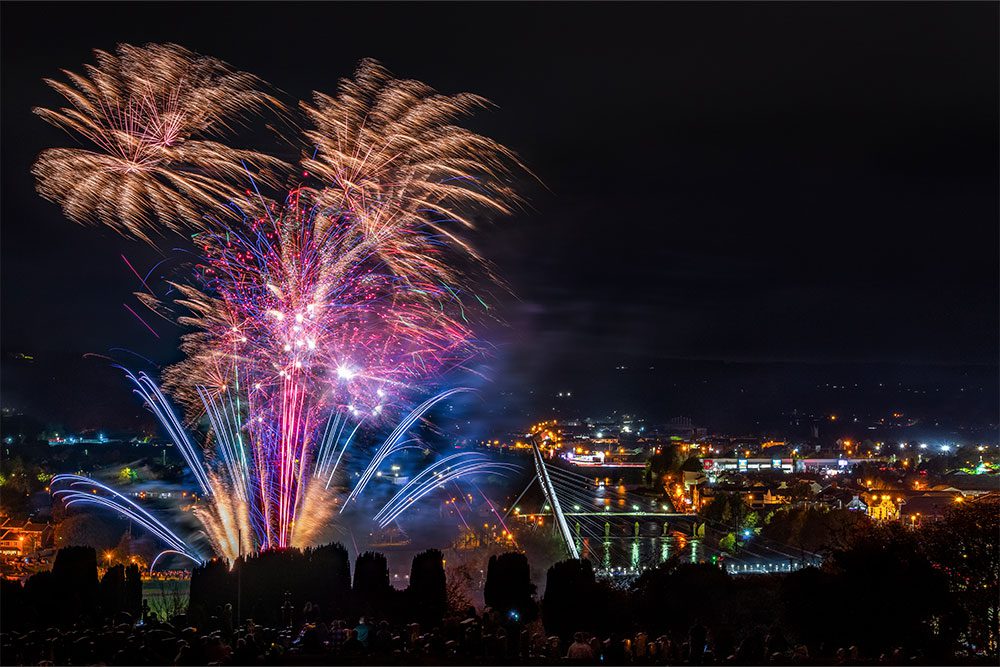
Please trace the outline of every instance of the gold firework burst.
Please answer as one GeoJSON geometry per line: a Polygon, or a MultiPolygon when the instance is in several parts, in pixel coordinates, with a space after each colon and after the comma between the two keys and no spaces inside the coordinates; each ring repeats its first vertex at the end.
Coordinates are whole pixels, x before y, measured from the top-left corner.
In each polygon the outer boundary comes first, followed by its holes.
{"type": "Polygon", "coordinates": [[[322,200],[333,208],[350,212],[362,233],[381,247],[392,247],[383,257],[401,275],[429,270],[428,249],[434,237],[410,234],[411,229],[423,227],[475,257],[475,253],[455,227],[474,227],[473,213],[478,210],[507,214],[518,199],[508,182],[512,165],[524,169],[513,152],[495,141],[451,123],[489,104],[485,98],[469,93],[445,95],[418,81],[396,79],[374,59],[362,60],[353,79],[342,80],[336,97],[314,92],[312,104],[301,102],[301,107],[312,127],[303,132],[316,152],[303,158],[303,167],[323,182],[322,200]]]}
{"type": "Polygon", "coordinates": [[[32,169],[40,195],[62,206],[68,218],[81,223],[98,222],[124,234],[150,241],[150,233],[201,227],[205,211],[220,211],[228,200],[242,201],[247,180],[246,168],[265,174],[286,167],[280,160],[256,151],[240,150],[207,138],[231,130],[231,121],[243,114],[281,105],[262,89],[262,82],[251,74],[235,71],[218,59],[200,56],[174,44],[135,46],[122,44],[115,54],[95,50],[97,65],[85,66],[85,75],[64,71],[69,83],[48,79],[47,83],[67,100],[69,105],[58,109],[35,108],[35,113],[52,124],[84,139],[89,148],[52,148],[41,153],[32,169]]]}

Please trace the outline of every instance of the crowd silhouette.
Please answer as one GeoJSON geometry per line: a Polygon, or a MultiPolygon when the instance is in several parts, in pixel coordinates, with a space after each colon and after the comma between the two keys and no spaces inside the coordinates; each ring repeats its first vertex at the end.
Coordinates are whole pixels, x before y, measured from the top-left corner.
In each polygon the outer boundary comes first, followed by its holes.
{"type": "Polygon", "coordinates": [[[597,577],[588,560],[562,560],[547,570],[543,594],[537,597],[526,555],[513,552],[491,556],[486,571],[483,612],[449,598],[443,555],[435,549],[415,555],[406,589],[392,587],[386,557],[373,551],[358,555],[352,571],[347,551],[338,543],[305,550],[270,551],[241,558],[231,566],[216,560],[193,571],[188,612],[161,618],[143,602],[138,569],[110,566],[99,580],[95,551],[77,546],[60,550],[51,572],[35,574],[25,584],[3,581],[3,631],[0,643],[3,664],[232,665],[316,664],[997,664],[997,503],[959,509],[937,527],[917,532],[895,527],[880,527],[853,547],[831,554],[824,565],[782,575],[732,576],[714,564],[668,561],[627,584],[597,577]]]}

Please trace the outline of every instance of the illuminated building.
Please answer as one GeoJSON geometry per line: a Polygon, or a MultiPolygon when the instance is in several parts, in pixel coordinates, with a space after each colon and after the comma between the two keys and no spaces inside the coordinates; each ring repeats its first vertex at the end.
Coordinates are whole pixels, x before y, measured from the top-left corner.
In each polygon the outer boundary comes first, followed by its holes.
{"type": "Polygon", "coordinates": [[[50,543],[52,538],[52,525],[33,522],[31,520],[19,521],[8,519],[0,528],[0,554],[11,556],[19,556],[35,552],[50,543]]]}

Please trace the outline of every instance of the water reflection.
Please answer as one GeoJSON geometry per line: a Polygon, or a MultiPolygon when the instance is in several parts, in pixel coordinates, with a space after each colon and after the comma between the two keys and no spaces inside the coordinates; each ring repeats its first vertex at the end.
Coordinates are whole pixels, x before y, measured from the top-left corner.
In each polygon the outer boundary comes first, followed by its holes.
{"type": "Polygon", "coordinates": [[[666,561],[674,555],[680,553],[691,562],[703,562],[707,554],[700,538],[691,538],[674,533],[664,536],[610,539],[605,538],[591,550],[587,539],[582,540],[587,548],[581,550],[581,557],[590,557],[600,570],[618,572],[623,570],[637,573],[666,561]]]}

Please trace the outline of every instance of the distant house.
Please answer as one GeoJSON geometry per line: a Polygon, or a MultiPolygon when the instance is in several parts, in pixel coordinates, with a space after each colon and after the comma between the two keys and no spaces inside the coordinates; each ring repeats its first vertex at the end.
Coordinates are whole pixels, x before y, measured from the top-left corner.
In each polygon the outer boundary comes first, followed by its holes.
{"type": "Polygon", "coordinates": [[[946,484],[934,489],[954,490],[961,491],[964,496],[973,496],[984,495],[990,493],[1000,492],[1000,476],[987,474],[979,475],[957,474],[952,474],[945,478],[946,484]]]}
{"type": "Polygon", "coordinates": [[[928,521],[934,521],[940,518],[957,503],[965,502],[965,496],[960,492],[944,492],[929,492],[908,497],[901,508],[900,519],[904,524],[917,527],[928,521]]]}
{"type": "Polygon", "coordinates": [[[856,511],[867,513],[868,509],[868,505],[863,501],[861,499],[859,495],[853,495],[852,499],[847,503],[845,507],[847,510],[856,511]]]}
{"type": "Polygon", "coordinates": [[[780,505],[788,504],[790,500],[789,496],[783,494],[782,490],[777,487],[772,487],[756,484],[747,491],[746,496],[747,503],[751,509],[757,510],[776,507],[780,505]]]}
{"type": "Polygon", "coordinates": [[[6,530],[0,536],[0,555],[9,556],[17,556],[21,555],[21,549],[23,542],[22,537],[12,531],[6,530]]]}
{"type": "Polygon", "coordinates": [[[884,494],[872,493],[866,498],[867,502],[867,514],[873,519],[877,521],[896,521],[900,516],[900,506],[899,502],[900,498],[894,498],[892,494],[884,494]]]}
{"type": "Polygon", "coordinates": [[[0,554],[10,556],[18,556],[34,552],[51,545],[52,541],[53,530],[50,524],[43,524],[27,520],[21,520],[7,519],[0,527],[0,554]]]}
{"type": "Polygon", "coordinates": [[[861,501],[857,494],[852,489],[846,488],[842,488],[832,483],[814,496],[814,501],[825,505],[831,509],[850,509],[863,511],[867,511],[867,505],[861,501]],[[855,500],[864,507],[859,507],[855,504],[855,500]]]}
{"type": "Polygon", "coordinates": [[[683,480],[683,485],[685,489],[705,483],[707,481],[707,477],[704,471],[692,471],[684,470],[682,472],[683,480]]]}

